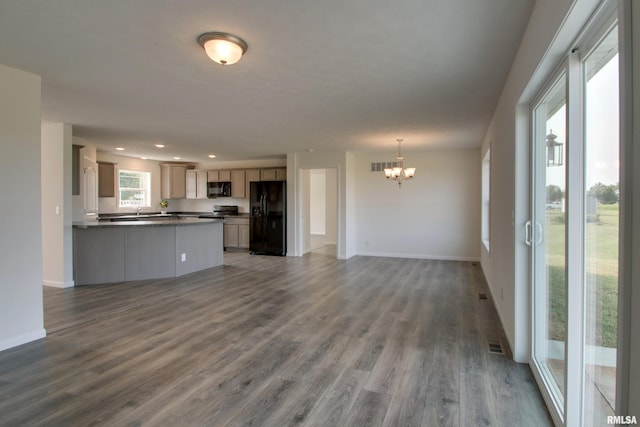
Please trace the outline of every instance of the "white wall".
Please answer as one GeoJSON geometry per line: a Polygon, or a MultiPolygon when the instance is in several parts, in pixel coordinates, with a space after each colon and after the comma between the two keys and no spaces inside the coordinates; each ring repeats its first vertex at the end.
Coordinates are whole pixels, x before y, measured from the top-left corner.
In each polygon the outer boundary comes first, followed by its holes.
{"type": "Polygon", "coordinates": [[[71,166],[72,129],[70,125],[59,123],[43,122],[41,129],[42,134],[41,147],[42,152],[41,165],[42,200],[42,246],[43,268],[43,284],[56,287],[73,287],[72,240],[71,166]]]}
{"type": "Polygon", "coordinates": [[[0,224],[1,247],[0,270],[0,351],[12,347],[46,336],[43,317],[42,274],[41,185],[40,163],[41,159],[41,77],[0,65],[0,150],[0,192],[6,204],[0,224]]]}
{"type": "Polygon", "coordinates": [[[338,209],[337,200],[338,195],[337,186],[337,169],[325,169],[325,176],[326,180],[325,187],[325,206],[326,210],[325,217],[325,244],[336,244],[337,236],[337,207],[338,209]]]}
{"type": "Polygon", "coordinates": [[[326,176],[325,169],[315,169],[310,171],[310,233],[324,236],[326,232],[326,176]]]}
{"type": "Polygon", "coordinates": [[[490,254],[485,250],[478,239],[477,244],[481,251],[481,263],[515,360],[521,362],[529,362],[528,246],[524,245],[524,225],[528,218],[528,137],[529,133],[528,106],[539,87],[567,52],[572,41],[593,10],[596,0],[537,0],[520,47],[483,142],[482,153],[491,145],[491,195],[490,254]]]}
{"type": "Polygon", "coordinates": [[[478,244],[480,236],[480,158],[478,149],[411,152],[404,150],[405,166],[417,168],[414,179],[404,182],[400,189],[397,183],[387,180],[382,172],[370,172],[370,163],[384,161],[395,158],[395,153],[356,153],[356,164],[356,252],[361,255],[453,260],[478,260],[480,255],[478,244]]]}

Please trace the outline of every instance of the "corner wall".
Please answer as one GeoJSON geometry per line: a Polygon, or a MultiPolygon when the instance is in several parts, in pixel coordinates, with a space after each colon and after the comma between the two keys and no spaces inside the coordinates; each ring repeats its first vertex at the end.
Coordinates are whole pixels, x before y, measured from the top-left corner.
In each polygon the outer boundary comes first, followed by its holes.
{"type": "Polygon", "coordinates": [[[2,236],[0,264],[0,351],[46,336],[43,316],[41,206],[41,175],[40,170],[41,148],[41,78],[36,75],[0,65],[0,160],[0,193],[8,204],[0,224],[0,236],[2,236]]]}

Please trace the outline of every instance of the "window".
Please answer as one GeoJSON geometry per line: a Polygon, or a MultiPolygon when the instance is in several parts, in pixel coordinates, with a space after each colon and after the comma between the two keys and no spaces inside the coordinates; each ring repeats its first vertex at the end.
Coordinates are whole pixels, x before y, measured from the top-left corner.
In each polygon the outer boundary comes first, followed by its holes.
{"type": "Polygon", "coordinates": [[[118,170],[119,196],[119,207],[124,208],[132,207],[133,208],[150,206],[150,172],[126,170],[118,170]]]}
{"type": "Polygon", "coordinates": [[[490,154],[490,148],[488,148],[484,156],[482,162],[482,202],[482,233],[481,235],[482,241],[487,251],[490,251],[490,161],[491,163],[490,154]]]}

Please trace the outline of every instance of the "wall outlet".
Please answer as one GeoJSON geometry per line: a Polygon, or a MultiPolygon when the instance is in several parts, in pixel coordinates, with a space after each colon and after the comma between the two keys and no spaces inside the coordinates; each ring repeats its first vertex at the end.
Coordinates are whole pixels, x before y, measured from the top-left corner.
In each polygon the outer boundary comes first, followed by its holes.
{"type": "Polygon", "coordinates": [[[181,262],[185,262],[186,260],[186,253],[182,253],[181,256],[181,262]]]}

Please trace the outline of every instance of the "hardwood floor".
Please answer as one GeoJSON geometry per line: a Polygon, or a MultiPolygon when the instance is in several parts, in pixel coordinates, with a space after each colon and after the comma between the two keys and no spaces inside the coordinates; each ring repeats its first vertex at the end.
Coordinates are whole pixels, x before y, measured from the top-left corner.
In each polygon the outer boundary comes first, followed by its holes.
{"type": "Polygon", "coordinates": [[[44,288],[46,339],[0,353],[0,426],[172,425],[345,426],[543,426],[551,423],[528,366],[516,364],[507,356],[488,352],[488,341],[505,343],[491,299],[479,299],[479,293],[488,293],[479,266],[471,263],[365,257],[355,257],[345,262],[317,252],[298,258],[253,256],[237,252],[225,253],[225,265],[179,278],[62,289],[44,288]]]}

